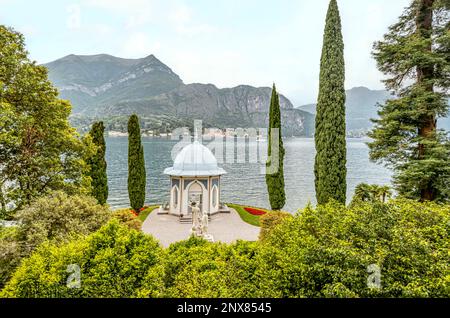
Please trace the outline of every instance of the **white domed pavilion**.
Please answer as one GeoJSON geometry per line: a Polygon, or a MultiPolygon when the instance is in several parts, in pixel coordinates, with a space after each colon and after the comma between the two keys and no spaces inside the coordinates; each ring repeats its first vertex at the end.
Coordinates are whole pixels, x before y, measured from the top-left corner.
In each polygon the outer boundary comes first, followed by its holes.
{"type": "Polygon", "coordinates": [[[211,215],[220,212],[220,179],[222,175],[226,174],[226,171],[218,166],[216,158],[209,149],[196,140],[194,142],[184,147],[176,157],[173,166],[164,170],[164,174],[169,175],[171,180],[170,199],[168,213],[180,216],[188,216],[191,212],[190,202],[198,202],[201,212],[205,212],[211,215]]]}

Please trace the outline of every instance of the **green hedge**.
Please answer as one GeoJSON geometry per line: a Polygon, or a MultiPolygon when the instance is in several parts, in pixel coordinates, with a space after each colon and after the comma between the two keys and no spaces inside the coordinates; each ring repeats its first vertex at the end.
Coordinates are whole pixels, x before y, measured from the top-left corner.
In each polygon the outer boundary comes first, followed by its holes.
{"type": "Polygon", "coordinates": [[[115,219],[95,233],[67,244],[44,243],[28,258],[24,259],[2,292],[1,296],[10,297],[150,297],[449,297],[450,205],[442,205],[398,199],[387,203],[361,202],[349,208],[333,202],[316,208],[308,206],[293,216],[277,218],[271,225],[262,242],[238,242],[234,244],[210,243],[194,238],[171,245],[168,249],[162,249],[152,237],[120,225],[115,219]],[[74,263],[81,265],[81,289],[68,289],[65,285],[68,275],[67,266],[74,263]]]}
{"type": "Polygon", "coordinates": [[[46,243],[39,247],[31,257],[24,260],[0,295],[4,297],[99,297],[141,297],[160,296],[164,289],[162,276],[154,275],[159,272],[163,255],[163,250],[153,238],[119,223],[117,220],[112,220],[98,231],[82,240],[77,240],[62,246],[46,243]],[[70,275],[68,266],[73,264],[80,267],[80,288],[69,288],[66,283],[70,275]]]}

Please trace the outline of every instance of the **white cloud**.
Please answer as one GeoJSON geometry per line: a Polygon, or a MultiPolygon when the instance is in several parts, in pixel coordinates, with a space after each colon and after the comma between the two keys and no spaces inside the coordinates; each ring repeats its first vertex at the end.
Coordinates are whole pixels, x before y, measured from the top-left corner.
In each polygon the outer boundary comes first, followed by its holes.
{"type": "Polygon", "coordinates": [[[35,36],[39,34],[39,29],[35,25],[31,25],[27,24],[25,25],[19,26],[16,30],[23,34],[27,38],[31,38],[29,37],[35,36]]]}
{"type": "Polygon", "coordinates": [[[81,27],[81,9],[80,5],[76,4],[71,4],[67,6],[66,7],[66,11],[68,15],[66,21],[67,28],[70,30],[74,30],[82,28],[81,27]]]}
{"type": "Polygon", "coordinates": [[[85,0],[84,2],[86,5],[106,9],[113,10],[121,12],[138,12],[152,7],[152,2],[154,1],[148,0],[129,0],[125,1],[119,0],[85,0]]]}
{"type": "Polygon", "coordinates": [[[252,81],[254,73],[250,76],[246,69],[241,66],[248,62],[245,56],[237,50],[211,50],[197,51],[193,49],[169,53],[164,56],[163,62],[167,63],[183,80],[186,83],[211,83],[221,88],[236,86],[237,84],[246,84],[252,81]]]}
{"type": "Polygon", "coordinates": [[[110,35],[112,34],[114,30],[111,26],[106,24],[99,23],[91,26],[93,32],[98,35],[103,36],[110,35]]]}
{"type": "Polygon", "coordinates": [[[139,58],[153,54],[157,54],[161,47],[161,43],[158,41],[153,41],[146,33],[142,32],[136,32],[131,34],[125,42],[123,46],[121,55],[125,57],[132,58],[139,58]]]}
{"type": "Polygon", "coordinates": [[[172,25],[176,32],[182,35],[193,36],[204,34],[210,34],[216,31],[216,28],[208,24],[203,23],[197,24],[192,22],[193,20],[192,18],[193,14],[191,9],[187,6],[183,4],[177,4],[169,14],[169,21],[172,25]]]}
{"type": "Polygon", "coordinates": [[[87,6],[99,8],[124,14],[127,16],[127,21],[125,25],[126,28],[132,28],[141,26],[147,23],[152,20],[155,16],[154,12],[158,12],[159,8],[157,7],[157,3],[151,0],[125,0],[127,1],[119,0],[85,0],[84,2],[87,6]]]}

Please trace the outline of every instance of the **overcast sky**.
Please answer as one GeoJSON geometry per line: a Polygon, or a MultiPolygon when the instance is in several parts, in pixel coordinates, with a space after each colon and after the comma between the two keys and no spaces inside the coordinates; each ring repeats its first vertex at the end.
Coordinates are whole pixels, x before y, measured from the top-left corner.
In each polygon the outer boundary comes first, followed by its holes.
{"type": "MultiPolygon", "coordinates": [[[[38,1],[20,0],[0,0],[0,23],[10,26],[25,34],[27,47],[32,58],[43,64],[69,54],[95,54],[104,53],[127,58],[138,58],[153,54],[170,67],[186,82],[212,83],[221,88],[245,84],[257,86],[269,86],[275,81],[280,92],[287,96],[296,106],[316,101],[317,95],[320,56],[325,16],[329,0],[160,0],[42,0],[38,1]]],[[[346,87],[364,86],[374,89],[383,89],[380,80],[384,77],[377,70],[371,55],[372,42],[379,40],[411,0],[338,0],[342,20],[345,45],[346,73],[346,87]]]]}

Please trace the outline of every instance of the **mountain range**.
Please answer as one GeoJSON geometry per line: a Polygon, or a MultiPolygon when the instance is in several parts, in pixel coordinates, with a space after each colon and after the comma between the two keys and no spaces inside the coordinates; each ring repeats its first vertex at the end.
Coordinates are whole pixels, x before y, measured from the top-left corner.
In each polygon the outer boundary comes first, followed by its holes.
{"type": "MultiPolygon", "coordinates": [[[[192,119],[202,119],[205,127],[229,128],[246,127],[267,127],[271,91],[271,87],[255,87],[247,85],[241,85],[231,88],[218,88],[212,84],[185,84],[175,72],[153,55],[138,59],[124,59],[105,54],[97,55],[69,55],[44,65],[49,69],[49,78],[58,89],[61,98],[69,100],[73,106],[71,120],[78,126],[88,126],[93,120],[104,119],[108,128],[126,130],[126,118],[133,113],[137,113],[143,119],[146,128],[160,130],[192,125],[192,119]]],[[[347,132],[363,132],[373,127],[370,118],[377,118],[377,104],[393,97],[385,90],[371,90],[365,87],[356,87],[346,91],[347,98],[346,102],[347,132]]],[[[280,93],[280,102],[284,135],[290,136],[313,136],[314,130],[315,104],[311,104],[295,107],[288,98],[280,93]]],[[[439,120],[439,126],[450,130],[450,118],[439,120]]]]}
{"type": "MultiPolygon", "coordinates": [[[[378,109],[377,105],[384,103],[387,99],[394,98],[394,96],[385,90],[371,90],[365,87],[355,87],[346,91],[346,125],[347,131],[366,131],[374,125],[370,120],[372,118],[379,118],[377,113],[378,109]]],[[[446,118],[438,118],[438,128],[450,131],[450,115],[446,118]]],[[[297,108],[314,114],[316,113],[316,104],[310,104],[306,105],[300,106],[297,108]]]]}
{"type": "MultiPolygon", "coordinates": [[[[206,127],[228,128],[247,127],[267,127],[271,91],[270,87],[254,87],[246,85],[220,89],[212,84],[184,84],[178,75],[153,55],[140,59],[125,59],[103,54],[90,56],[70,55],[44,65],[49,69],[49,78],[59,90],[61,98],[70,100],[73,106],[72,114],[79,120],[80,117],[95,118],[106,118],[126,116],[136,113],[141,117],[157,121],[156,126],[168,122],[176,124],[191,119],[202,119],[206,127]]],[[[313,135],[314,115],[299,109],[295,109],[291,102],[284,96],[280,94],[280,106],[282,110],[283,131],[286,135],[309,136],[313,135]]]]}
{"type": "MultiPolygon", "coordinates": [[[[393,96],[384,90],[371,90],[365,87],[355,87],[346,91],[346,122],[347,130],[351,131],[356,130],[366,130],[372,126],[369,118],[378,118],[377,109],[377,104],[385,102],[385,101],[393,96]]],[[[309,104],[297,108],[314,114],[316,113],[316,104],[309,104]]]]}

